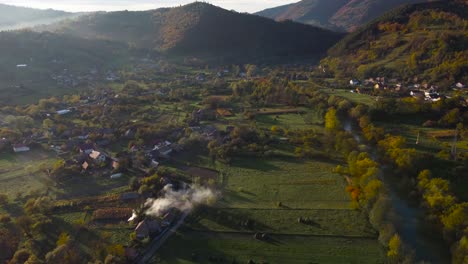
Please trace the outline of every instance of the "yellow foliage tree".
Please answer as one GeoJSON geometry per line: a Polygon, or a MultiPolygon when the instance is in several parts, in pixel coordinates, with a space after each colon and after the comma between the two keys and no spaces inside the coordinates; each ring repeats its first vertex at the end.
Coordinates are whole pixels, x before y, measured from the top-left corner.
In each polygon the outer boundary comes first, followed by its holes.
{"type": "Polygon", "coordinates": [[[338,119],[336,109],[332,107],[327,112],[325,116],[325,128],[330,130],[334,130],[339,128],[341,125],[338,119]]]}

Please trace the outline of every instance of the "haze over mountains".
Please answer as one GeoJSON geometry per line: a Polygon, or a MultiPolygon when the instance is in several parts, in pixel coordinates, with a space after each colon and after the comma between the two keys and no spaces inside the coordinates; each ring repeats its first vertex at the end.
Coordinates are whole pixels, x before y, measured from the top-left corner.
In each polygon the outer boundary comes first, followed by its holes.
{"type": "Polygon", "coordinates": [[[255,14],[274,19],[279,21],[284,20],[291,20],[299,22],[341,31],[352,31],[386,12],[403,4],[409,4],[423,2],[425,0],[331,0],[304,0],[297,3],[290,4],[264,10],[255,14]]]}
{"type": "Polygon", "coordinates": [[[72,13],[50,9],[44,10],[22,7],[0,4],[0,30],[8,30],[21,28],[35,26],[41,24],[48,24],[59,21],[66,18],[72,17],[78,15],[72,13]]]}

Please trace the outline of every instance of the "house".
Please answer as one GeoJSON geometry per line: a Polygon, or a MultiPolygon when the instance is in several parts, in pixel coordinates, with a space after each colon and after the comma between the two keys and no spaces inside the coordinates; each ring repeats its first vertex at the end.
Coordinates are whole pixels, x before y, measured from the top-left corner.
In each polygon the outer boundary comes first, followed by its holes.
{"type": "Polygon", "coordinates": [[[119,169],[120,165],[119,161],[115,159],[112,159],[112,168],[115,170],[119,169]]]}
{"type": "Polygon", "coordinates": [[[151,167],[156,168],[158,167],[160,163],[153,159],[151,161],[151,167]]]}
{"type": "Polygon", "coordinates": [[[115,173],[117,174],[112,174],[110,177],[110,179],[117,179],[122,177],[124,175],[121,173],[115,173]]]}
{"type": "Polygon", "coordinates": [[[92,151],[89,155],[89,157],[98,162],[102,162],[101,163],[106,161],[106,156],[100,152],[98,151],[92,150],[92,151]]]}
{"type": "Polygon", "coordinates": [[[58,110],[56,113],[59,115],[63,115],[67,114],[71,112],[71,110],[65,109],[63,110],[58,110]]]}
{"type": "Polygon", "coordinates": [[[91,154],[92,151],[94,151],[94,145],[90,143],[84,143],[86,144],[81,144],[79,147],[80,154],[81,153],[85,153],[87,155],[91,154]]]}
{"type": "Polygon", "coordinates": [[[86,171],[89,167],[89,163],[86,161],[84,161],[81,166],[83,170],[85,170],[86,171]]]}
{"type": "Polygon", "coordinates": [[[350,83],[349,81],[350,85],[352,85],[353,86],[361,84],[360,83],[360,81],[356,79],[352,79],[351,81],[350,79],[350,83]]]}
{"type": "Polygon", "coordinates": [[[424,93],[421,91],[416,90],[412,90],[411,92],[410,90],[410,95],[415,98],[422,99],[426,98],[425,97],[424,93]]]}
{"type": "Polygon", "coordinates": [[[135,229],[136,237],[139,239],[143,239],[153,234],[158,233],[161,231],[161,226],[158,221],[154,220],[145,219],[139,223],[135,229]]]}
{"type": "Polygon", "coordinates": [[[232,117],[233,115],[233,113],[228,109],[218,108],[216,111],[218,116],[227,117],[232,117]]]}
{"type": "Polygon", "coordinates": [[[156,147],[155,147],[159,152],[162,157],[166,156],[167,157],[172,153],[173,149],[169,146],[165,145],[166,146],[156,147]]]}
{"type": "MultiPolygon", "coordinates": [[[[159,156],[164,156],[168,157],[172,152],[173,150],[171,146],[171,142],[167,141],[165,141],[158,144],[154,147],[152,151],[156,150],[159,152],[159,156]]],[[[151,151],[150,153],[152,153],[151,151]]]]}
{"type": "Polygon", "coordinates": [[[15,144],[14,146],[13,144],[13,149],[15,153],[26,152],[30,151],[30,148],[23,144],[15,144]]]}

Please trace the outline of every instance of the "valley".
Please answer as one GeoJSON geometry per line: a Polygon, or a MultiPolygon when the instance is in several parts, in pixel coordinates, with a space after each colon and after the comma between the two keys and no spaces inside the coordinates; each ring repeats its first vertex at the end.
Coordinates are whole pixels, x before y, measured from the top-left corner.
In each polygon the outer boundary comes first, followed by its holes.
{"type": "Polygon", "coordinates": [[[465,191],[468,181],[468,101],[466,55],[466,3],[438,1],[396,7],[362,1],[337,1],[336,6],[319,1],[305,1],[268,11],[283,19],[294,19],[300,22],[280,21],[228,10],[203,2],[145,11],[67,13],[75,18],[25,29],[0,32],[0,236],[0,263],[106,263],[456,263],[463,263],[467,258],[468,197],[465,191]],[[295,19],[294,13],[304,7],[329,10],[318,24],[329,29],[299,23],[319,19],[308,15],[295,19]],[[377,10],[384,15],[369,22],[368,14],[354,15],[363,10],[377,10]],[[329,16],[351,17],[332,25],[329,16]]]}

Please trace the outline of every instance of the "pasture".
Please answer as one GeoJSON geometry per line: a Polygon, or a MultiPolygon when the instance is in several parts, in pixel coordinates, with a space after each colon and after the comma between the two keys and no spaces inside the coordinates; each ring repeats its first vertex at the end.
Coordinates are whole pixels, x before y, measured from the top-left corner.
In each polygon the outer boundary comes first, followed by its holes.
{"type": "Polygon", "coordinates": [[[358,211],[350,209],[350,197],[345,191],[346,181],[342,176],[332,173],[335,162],[312,160],[307,161],[287,157],[280,159],[259,159],[239,158],[234,160],[231,165],[218,168],[223,174],[218,183],[223,194],[213,207],[199,207],[187,219],[184,227],[163,246],[156,257],[162,263],[207,263],[217,260],[223,263],[231,263],[234,259],[238,263],[245,263],[251,259],[256,262],[282,263],[381,263],[384,258],[384,252],[377,240],[377,234],[369,224],[365,215],[358,211]],[[253,238],[256,232],[267,233],[269,239],[261,240],[253,238]]]}

